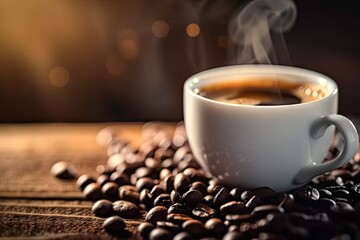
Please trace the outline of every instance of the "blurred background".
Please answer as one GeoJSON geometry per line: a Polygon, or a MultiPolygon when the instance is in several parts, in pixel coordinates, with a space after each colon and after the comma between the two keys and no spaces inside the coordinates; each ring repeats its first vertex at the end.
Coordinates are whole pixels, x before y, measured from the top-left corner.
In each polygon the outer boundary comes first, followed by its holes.
{"type": "MultiPolygon", "coordinates": [[[[228,26],[230,20],[247,1],[235,0],[134,0],[105,1],[40,0],[0,0],[0,123],[23,122],[88,122],[111,121],[145,121],[154,120],[177,121],[182,119],[182,86],[185,80],[194,73],[210,68],[229,64],[229,45],[228,26]]],[[[300,1],[295,1],[298,15],[293,28],[284,35],[291,61],[284,64],[316,70],[335,79],[340,88],[340,99],[339,112],[346,115],[360,116],[360,45],[360,5],[357,0],[331,1],[300,1]]]]}

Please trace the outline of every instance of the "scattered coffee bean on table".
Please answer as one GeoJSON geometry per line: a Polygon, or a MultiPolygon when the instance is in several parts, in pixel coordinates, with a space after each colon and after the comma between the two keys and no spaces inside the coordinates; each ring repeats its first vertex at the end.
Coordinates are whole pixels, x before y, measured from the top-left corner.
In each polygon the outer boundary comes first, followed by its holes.
{"type": "MultiPolygon", "coordinates": [[[[77,178],[76,184],[87,199],[94,202],[92,210],[96,217],[110,217],[104,221],[103,227],[108,234],[117,235],[125,230],[126,224],[122,218],[135,218],[142,222],[138,227],[137,236],[147,239],[222,239],[226,240],[239,239],[297,239],[301,240],[322,239],[360,239],[360,159],[354,159],[340,168],[315,178],[307,185],[286,193],[278,193],[266,186],[256,189],[229,188],[210,176],[197,163],[189,147],[183,123],[178,124],[172,137],[158,124],[150,123],[143,126],[143,143],[136,149],[112,132],[103,144],[107,145],[108,160],[97,167],[98,176],[94,177],[86,173],[77,178]]],[[[54,165],[50,172],[57,178],[68,179],[69,165],[61,162],[54,165]]],[[[328,155],[337,154],[340,150],[333,147],[328,155]]]]}
{"type": "Polygon", "coordinates": [[[60,161],[60,162],[55,163],[52,167],[50,171],[51,174],[55,177],[62,180],[71,180],[76,179],[77,175],[77,172],[74,166],[70,163],[64,161],[60,161]]]}

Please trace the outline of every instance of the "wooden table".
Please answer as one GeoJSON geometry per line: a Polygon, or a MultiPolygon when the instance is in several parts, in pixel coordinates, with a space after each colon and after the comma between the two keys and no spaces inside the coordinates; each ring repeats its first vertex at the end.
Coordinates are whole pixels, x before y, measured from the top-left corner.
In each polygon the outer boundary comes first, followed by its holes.
{"type": "MultiPolygon", "coordinates": [[[[73,181],[66,182],[55,179],[50,173],[51,166],[58,161],[65,161],[72,162],[78,170],[79,174],[86,173],[96,175],[95,169],[98,164],[105,163],[107,159],[106,150],[96,142],[96,134],[106,126],[113,125],[122,137],[130,141],[135,145],[140,144],[142,124],[121,123],[123,124],[42,124],[20,125],[0,125],[0,239],[110,239],[114,239],[102,230],[103,219],[95,217],[91,212],[91,202],[85,201],[81,193],[75,186],[73,181]]],[[[128,230],[133,233],[130,238],[139,239],[136,229],[142,219],[126,220],[128,230]]],[[[173,129],[174,124],[165,126],[169,130],[173,129]]],[[[354,119],[358,126],[358,121],[354,119]]]]}

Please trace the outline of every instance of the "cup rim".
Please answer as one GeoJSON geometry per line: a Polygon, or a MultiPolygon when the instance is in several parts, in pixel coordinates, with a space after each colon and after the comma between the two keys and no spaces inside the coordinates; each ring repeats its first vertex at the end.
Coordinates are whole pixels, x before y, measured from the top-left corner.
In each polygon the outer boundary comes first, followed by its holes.
{"type": "Polygon", "coordinates": [[[261,109],[282,108],[296,108],[296,107],[312,105],[327,101],[332,97],[338,94],[338,87],[335,81],[329,77],[325,75],[318,72],[306,69],[296,67],[280,65],[251,64],[245,64],[243,65],[233,65],[213,68],[206,70],[200,72],[193,75],[186,80],[184,84],[184,89],[187,93],[200,100],[215,104],[223,105],[228,107],[261,109]],[[194,92],[194,85],[197,84],[205,79],[212,77],[223,77],[227,75],[234,75],[238,73],[248,73],[259,74],[263,73],[265,74],[270,72],[268,71],[276,71],[276,74],[282,75],[287,74],[295,76],[302,76],[311,79],[315,77],[317,78],[317,82],[323,85],[327,84],[331,85],[332,89],[328,95],[320,99],[313,101],[301,103],[282,105],[273,105],[269,106],[255,105],[247,105],[228,103],[218,101],[207,98],[198,94],[194,92]]]}

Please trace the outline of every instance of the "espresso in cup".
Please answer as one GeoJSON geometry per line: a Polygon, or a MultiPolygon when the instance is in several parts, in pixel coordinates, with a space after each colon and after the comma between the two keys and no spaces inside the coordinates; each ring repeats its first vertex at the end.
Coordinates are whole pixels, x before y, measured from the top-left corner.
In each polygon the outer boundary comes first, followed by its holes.
{"type": "Polygon", "coordinates": [[[234,104],[253,105],[266,106],[304,103],[318,100],[329,95],[329,90],[320,84],[305,82],[292,82],[284,79],[266,78],[257,78],[255,79],[242,79],[237,81],[231,80],[233,81],[224,80],[224,81],[204,86],[197,90],[199,95],[217,101],[234,104]]]}

